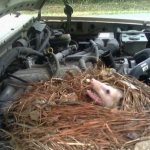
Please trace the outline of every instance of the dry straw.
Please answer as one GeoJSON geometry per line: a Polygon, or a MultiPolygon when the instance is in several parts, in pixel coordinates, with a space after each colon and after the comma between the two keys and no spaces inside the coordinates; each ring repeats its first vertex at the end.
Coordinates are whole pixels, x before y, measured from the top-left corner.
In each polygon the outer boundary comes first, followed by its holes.
{"type": "Polygon", "coordinates": [[[119,74],[112,70],[101,67],[75,75],[69,71],[63,79],[53,78],[48,81],[44,82],[43,81],[33,84],[30,92],[26,92],[23,96],[8,109],[8,115],[15,117],[13,122],[6,124],[9,130],[9,134],[5,132],[5,134],[9,137],[14,149],[31,150],[39,149],[40,150],[76,150],[81,149],[85,150],[90,149],[96,150],[103,149],[120,149],[129,148],[133,149],[133,146],[142,139],[141,137],[147,138],[150,134],[150,118],[149,114],[150,102],[150,87],[132,78],[126,77],[119,74]],[[89,87],[88,83],[85,82],[87,78],[94,78],[96,79],[116,87],[123,91],[124,97],[118,109],[109,109],[94,104],[86,95],[86,91],[89,87]]]}

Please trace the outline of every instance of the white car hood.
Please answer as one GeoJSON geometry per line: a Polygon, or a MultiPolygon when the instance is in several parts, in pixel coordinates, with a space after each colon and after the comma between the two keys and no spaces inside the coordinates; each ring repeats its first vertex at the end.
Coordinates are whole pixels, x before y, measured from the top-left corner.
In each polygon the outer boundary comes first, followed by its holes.
{"type": "Polygon", "coordinates": [[[36,10],[41,9],[46,0],[0,0],[0,17],[1,17],[9,13],[15,12],[21,10],[36,10]]]}

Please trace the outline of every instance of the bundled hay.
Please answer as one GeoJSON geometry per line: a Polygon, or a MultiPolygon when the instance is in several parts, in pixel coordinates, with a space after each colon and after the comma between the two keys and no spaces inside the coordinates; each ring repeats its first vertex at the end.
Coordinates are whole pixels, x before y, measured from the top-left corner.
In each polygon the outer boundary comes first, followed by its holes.
{"type": "Polygon", "coordinates": [[[32,89],[28,92],[8,110],[8,114],[14,115],[15,121],[6,125],[9,129],[11,128],[9,135],[16,150],[17,149],[45,149],[43,150],[52,149],[69,149],[116,149],[133,146],[137,142],[141,140],[140,137],[148,137],[150,134],[150,116],[148,111],[150,107],[150,87],[138,81],[123,76],[110,70],[102,68],[88,71],[88,72],[79,74],[75,76],[71,73],[67,73],[64,79],[54,79],[44,82],[40,82],[32,85],[32,89]],[[124,97],[119,110],[117,109],[110,109],[95,105],[90,100],[86,95],[86,91],[90,86],[84,81],[88,78],[94,78],[100,80],[118,88],[124,92],[124,97]]]}

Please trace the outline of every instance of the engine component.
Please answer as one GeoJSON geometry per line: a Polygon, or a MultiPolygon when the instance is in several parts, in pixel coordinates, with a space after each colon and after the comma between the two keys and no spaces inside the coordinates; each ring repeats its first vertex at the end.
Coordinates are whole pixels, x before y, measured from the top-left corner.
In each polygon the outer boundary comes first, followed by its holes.
{"type": "Polygon", "coordinates": [[[22,39],[18,39],[14,44],[13,42],[12,47],[28,47],[28,41],[26,39],[20,38],[22,39]]]}
{"type": "Polygon", "coordinates": [[[107,46],[106,45],[105,50],[110,50],[113,56],[115,56],[119,54],[119,44],[117,40],[115,39],[110,39],[109,41],[108,39],[107,46]]]}
{"type": "Polygon", "coordinates": [[[75,75],[82,72],[81,71],[81,70],[78,66],[74,65],[71,65],[67,66],[63,66],[60,68],[55,76],[57,78],[63,78],[66,74],[66,72],[70,72],[74,74],[75,75]]]}
{"type": "Polygon", "coordinates": [[[43,57],[43,54],[40,53],[30,48],[21,47],[18,47],[14,48],[10,50],[1,57],[0,62],[0,76],[4,75],[5,71],[9,65],[21,55],[29,56],[30,55],[35,55],[43,57]]]}
{"type": "Polygon", "coordinates": [[[97,38],[94,40],[98,47],[98,49],[104,49],[104,41],[101,39],[99,38],[97,38]]]}
{"type": "Polygon", "coordinates": [[[130,75],[137,78],[138,79],[142,76],[147,74],[147,73],[150,69],[150,58],[149,58],[144,61],[140,63],[132,69],[129,73],[129,75],[130,75]]]}
{"type": "Polygon", "coordinates": [[[77,50],[77,49],[76,45],[71,45],[73,46],[67,47],[69,48],[65,50],[61,52],[60,52],[55,55],[59,62],[60,61],[65,57],[68,56],[68,55],[74,53],[72,52],[77,50]]]}
{"type": "MultiPolygon", "coordinates": [[[[87,52],[83,51],[72,55],[67,56],[65,60],[70,60],[70,61],[74,60],[78,60],[82,58],[83,57],[87,57],[92,55],[94,54],[91,52],[87,52]]],[[[95,56],[93,56],[93,57],[94,57],[95,56]]]]}
{"type": "Polygon", "coordinates": [[[35,65],[35,58],[31,57],[27,57],[26,62],[25,60],[26,68],[32,68],[33,65],[35,65]]]}
{"type": "Polygon", "coordinates": [[[60,67],[59,61],[56,57],[56,55],[50,52],[49,54],[49,52],[45,52],[45,56],[48,63],[49,68],[51,76],[51,77],[56,74],[60,67]]]}
{"type": "Polygon", "coordinates": [[[97,62],[99,58],[99,50],[97,44],[92,40],[90,40],[91,45],[92,43],[92,47],[94,50],[95,55],[97,62]]]}
{"type": "Polygon", "coordinates": [[[113,55],[117,55],[119,51],[119,45],[118,41],[114,38],[114,33],[99,33],[98,37],[95,39],[95,42],[98,46],[98,48],[105,51],[110,50],[113,55]]]}
{"type": "Polygon", "coordinates": [[[45,46],[49,46],[49,40],[51,33],[49,29],[48,28],[48,27],[45,28],[47,35],[45,39],[39,48],[38,51],[41,52],[47,47],[45,46]]]}
{"type": "Polygon", "coordinates": [[[32,28],[35,28],[33,29],[39,33],[42,33],[40,32],[44,31],[45,27],[46,29],[46,24],[43,22],[36,21],[33,25],[32,28]]]}
{"type": "Polygon", "coordinates": [[[123,66],[123,72],[124,74],[128,74],[129,68],[129,62],[127,58],[124,58],[124,62],[122,68],[123,66]]]}
{"type": "MultiPolygon", "coordinates": [[[[49,79],[51,75],[49,71],[48,65],[35,65],[34,68],[20,70],[14,73],[13,75],[26,81],[29,83],[42,80],[47,80],[49,79]]],[[[9,80],[11,83],[22,83],[22,81],[20,81],[11,77],[9,80]]]]}
{"type": "Polygon", "coordinates": [[[32,47],[32,48],[37,50],[41,52],[46,48],[49,47],[49,38],[51,35],[52,34],[49,28],[44,22],[40,21],[36,21],[29,30],[27,35],[28,35],[30,47],[32,47]]]}
{"type": "Polygon", "coordinates": [[[150,57],[150,48],[148,48],[143,50],[142,50],[138,52],[134,55],[134,58],[137,64],[145,60],[150,57]]]}
{"type": "Polygon", "coordinates": [[[45,67],[37,66],[36,68],[32,68],[28,69],[20,70],[14,73],[13,76],[16,76],[17,78],[12,78],[12,77],[7,80],[7,84],[4,89],[0,94],[0,104],[1,108],[6,108],[10,102],[14,100],[22,94],[26,88],[28,84],[23,83],[22,81],[17,79],[18,78],[25,80],[25,81],[29,83],[42,80],[47,80],[51,77],[50,76],[49,68],[45,66],[45,67]]]}
{"type": "Polygon", "coordinates": [[[94,57],[90,56],[83,56],[79,61],[79,65],[82,71],[83,69],[83,71],[87,70],[87,66],[86,63],[88,62],[92,62],[93,64],[97,62],[97,58],[93,56],[94,57]]]}
{"type": "Polygon", "coordinates": [[[142,49],[146,48],[146,45],[148,41],[145,35],[145,33],[134,30],[131,30],[127,31],[122,31],[120,36],[122,37],[120,38],[123,45],[123,51],[129,55],[133,56],[134,54],[138,52],[142,49]]]}
{"type": "Polygon", "coordinates": [[[107,51],[103,53],[100,58],[101,58],[101,59],[107,67],[113,68],[117,68],[116,67],[114,60],[110,51],[107,51]]]}
{"type": "Polygon", "coordinates": [[[53,36],[50,37],[50,43],[51,47],[55,48],[64,47],[62,48],[67,48],[70,42],[71,42],[71,38],[70,34],[64,34],[61,32],[55,32],[53,36]]]}
{"type": "Polygon", "coordinates": [[[104,41],[105,44],[105,46],[108,41],[109,40],[116,38],[114,37],[114,33],[112,32],[103,32],[98,34],[98,38],[104,41]]]}

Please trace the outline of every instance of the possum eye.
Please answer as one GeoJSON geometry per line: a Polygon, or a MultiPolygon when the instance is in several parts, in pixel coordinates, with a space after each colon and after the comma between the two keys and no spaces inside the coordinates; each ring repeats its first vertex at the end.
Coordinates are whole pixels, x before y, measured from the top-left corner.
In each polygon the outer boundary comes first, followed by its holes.
{"type": "Polygon", "coordinates": [[[108,89],[106,89],[106,94],[110,94],[110,90],[108,89]]]}

